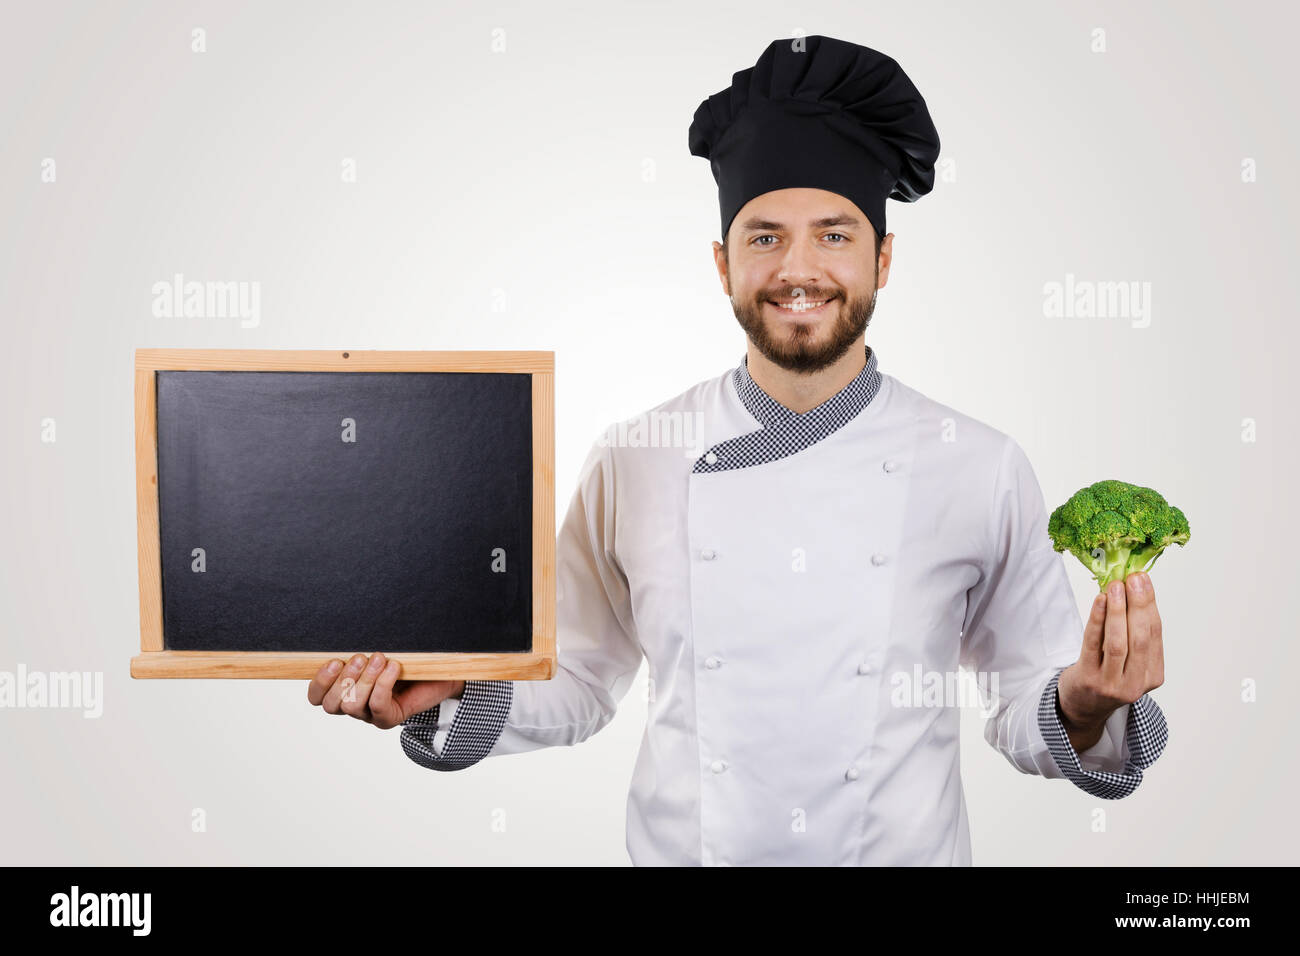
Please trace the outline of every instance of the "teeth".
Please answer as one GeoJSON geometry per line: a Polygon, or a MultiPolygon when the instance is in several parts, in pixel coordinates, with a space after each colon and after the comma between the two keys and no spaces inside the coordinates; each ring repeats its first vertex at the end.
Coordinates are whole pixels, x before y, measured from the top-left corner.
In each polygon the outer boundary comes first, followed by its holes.
{"type": "Polygon", "coordinates": [[[797,300],[791,303],[775,303],[778,307],[788,311],[800,312],[819,307],[830,300],[823,300],[808,302],[797,300]]]}

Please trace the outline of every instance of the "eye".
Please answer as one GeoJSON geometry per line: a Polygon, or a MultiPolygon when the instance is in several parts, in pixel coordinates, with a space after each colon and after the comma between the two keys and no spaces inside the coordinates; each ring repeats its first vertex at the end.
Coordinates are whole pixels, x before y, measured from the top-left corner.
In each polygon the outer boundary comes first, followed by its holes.
{"type": "Polygon", "coordinates": [[[847,239],[847,236],[842,235],[844,234],[832,233],[834,234],[828,234],[827,238],[829,238],[829,236],[838,236],[842,239],[847,239]]]}
{"type": "Polygon", "coordinates": [[[751,239],[751,243],[759,243],[759,240],[764,239],[775,239],[777,238],[773,235],[768,234],[766,235],[759,236],[752,240],[751,239]]]}

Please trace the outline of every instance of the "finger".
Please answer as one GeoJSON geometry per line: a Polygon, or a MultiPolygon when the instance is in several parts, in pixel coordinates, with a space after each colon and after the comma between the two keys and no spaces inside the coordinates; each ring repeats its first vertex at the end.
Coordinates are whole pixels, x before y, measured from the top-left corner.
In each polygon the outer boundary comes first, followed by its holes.
{"type": "Polygon", "coordinates": [[[337,675],[343,664],[341,660],[335,659],[325,663],[318,672],[314,679],[309,682],[307,693],[309,703],[313,706],[319,706],[328,690],[332,686],[337,675]]]}
{"type": "Polygon", "coordinates": [[[369,707],[375,725],[381,729],[388,729],[401,722],[403,716],[393,697],[393,688],[401,669],[399,662],[390,659],[376,679],[369,696],[369,707]]]}
{"type": "Polygon", "coordinates": [[[1125,589],[1122,581],[1114,581],[1109,587],[1103,644],[1103,656],[1101,668],[1103,683],[1107,690],[1118,688],[1122,684],[1125,659],[1128,653],[1128,642],[1125,589]]]}
{"type": "Polygon", "coordinates": [[[1102,663],[1102,646],[1107,604],[1106,594],[1103,590],[1094,598],[1084,630],[1080,661],[1086,671],[1091,672],[1099,671],[1102,663]]]}
{"type": "Polygon", "coordinates": [[[1154,611],[1153,600],[1140,571],[1129,575],[1125,582],[1127,611],[1126,620],[1129,648],[1124,671],[1127,697],[1136,700],[1146,691],[1147,671],[1150,661],[1150,650],[1154,611]]]}
{"type": "Polygon", "coordinates": [[[328,713],[335,714],[345,713],[340,706],[344,698],[351,696],[353,688],[367,660],[366,655],[358,654],[353,656],[324,697],[321,707],[328,713]]]}
{"type": "Polygon", "coordinates": [[[1164,681],[1164,663],[1162,629],[1162,623],[1156,602],[1153,586],[1148,575],[1144,575],[1151,598],[1152,625],[1151,640],[1147,673],[1148,682],[1147,689],[1153,689],[1162,685],[1164,681]]]}
{"type": "Polygon", "coordinates": [[[357,718],[369,721],[373,717],[370,707],[370,693],[376,678],[388,660],[381,652],[375,652],[359,676],[351,694],[345,695],[342,704],[344,712],[357,718]]]}

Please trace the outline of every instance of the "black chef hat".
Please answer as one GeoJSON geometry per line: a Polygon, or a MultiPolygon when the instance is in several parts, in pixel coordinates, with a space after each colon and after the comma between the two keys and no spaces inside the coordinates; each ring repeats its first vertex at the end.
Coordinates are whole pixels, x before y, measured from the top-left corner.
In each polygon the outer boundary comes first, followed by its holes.
{"type": "Polygon", "coordinates": [[[707,98],[698,107],[689,131],[690,153],[708,159],[718,186],[723,239],[739,210],[756,196],[781,188],[815,187],[846,196],[865,213],[880,236],[885,236],[885,198],[912,202],[932,190],[940,140],[922,96],[895,60],[872,49],[835,38],[816,36],[772,41],[754,67],[734,73],[732,86],[707,98]]]}

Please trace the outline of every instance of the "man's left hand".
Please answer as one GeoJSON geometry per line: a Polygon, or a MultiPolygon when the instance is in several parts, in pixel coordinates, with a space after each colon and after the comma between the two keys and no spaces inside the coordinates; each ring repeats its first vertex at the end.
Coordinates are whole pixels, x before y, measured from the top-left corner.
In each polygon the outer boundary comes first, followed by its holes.
{"type": "Polygon", "coordinates": [[[1149,575],[1135,571],[1123,582],[1114,582],[1095,599],[1084,632],[1082,650],[1078,661],[1063,671],[1058,680],[1058,698],[1064,724],[1076,753],[1089,749],[1100,740],[1106,720],[1120,707],[1137,701],[1147,692],[1162,685],[1164,677],[1163,647],[1161,623],[1149,575]]]}

